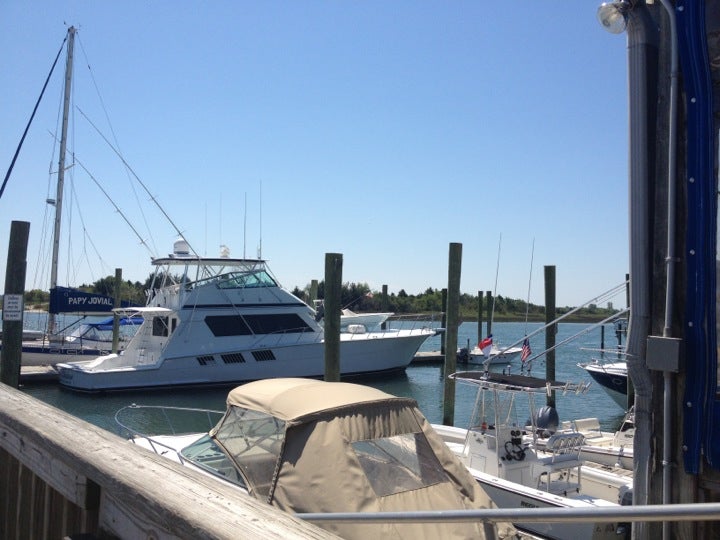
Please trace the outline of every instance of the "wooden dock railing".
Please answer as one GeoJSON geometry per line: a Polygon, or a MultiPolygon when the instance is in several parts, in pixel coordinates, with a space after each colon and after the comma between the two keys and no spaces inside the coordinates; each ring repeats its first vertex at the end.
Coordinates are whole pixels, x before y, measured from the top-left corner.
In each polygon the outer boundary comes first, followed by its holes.
{"type": "Polygon", "coordinates": [[[0,539],[114,538],[163,540],[176,538],[209,539],[328,539],[336,536],[252,498],[228,485],[140,448],[109,432],[63,412],[6,385],[0,384],[0,539]]]}

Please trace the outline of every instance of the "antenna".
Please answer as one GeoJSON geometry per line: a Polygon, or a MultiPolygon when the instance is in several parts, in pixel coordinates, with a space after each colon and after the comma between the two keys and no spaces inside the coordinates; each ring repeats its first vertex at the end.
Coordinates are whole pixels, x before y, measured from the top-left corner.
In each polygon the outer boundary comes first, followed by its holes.
{"type": "Polygon", "coordinates": [[[491,313],[491,320],[495,319],[494,318],[494,311],[495,307],[497,286],[499,270],[500,256],[502,240],[502,232],[499,237],[498,250],[497,260],[496,267],[496,272],[494,289],[493,294],[493,301],[491,313]]]}
{"type": "Polygon", "coordinates": [[[246,256],[246,234],[247,212],[247,192],[245,192],[244,209],[244,213],[243,236],[243,257],[245,260],[246,256]]]}
{"type": "Polygon", "coordinates": [[[527,327],[529,312],[529,301],[531,289],[534,252],[535,238],[533,238],[531,255],[530,268],[530,272],[529,276],[527,297],[526,301],[526,305],[525,324],[524,333],[527,334],[527,327]]]}
{"type": "Polygon", "coordinates": [[[262,259],[262,181],[260,181],[260,222],[259,226],[260,236],[258,251],[258,259],[262,259]]]}

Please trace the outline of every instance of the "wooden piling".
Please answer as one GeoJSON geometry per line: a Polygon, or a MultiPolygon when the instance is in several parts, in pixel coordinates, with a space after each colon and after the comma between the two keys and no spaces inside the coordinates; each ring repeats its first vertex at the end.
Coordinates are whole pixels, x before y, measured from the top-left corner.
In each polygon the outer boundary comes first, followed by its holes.
{"type": "Polygon", "coordinates": [[[311,307],[315,308],[315,302],[318,298],[318,279],[312,279],[310,287],[310,293],[309,291],[310,297],[308,303],[311,307]]]}
{"type": "Polygon", "coordinates": [[[444,381],[444,392],[443,425],[454,426],[455,384],[455,380],[450,378],[450,374],[455,373],[457,362],[457,349],[459,318],[459,305],[462,252],[462,243],[451,243],[449,248],[448,281],[446,310],[447,322],[444,336],[445,348],[443,377],[444,381]]]}
{"type": "Polygon", "coordinates": [[[325,369],[325,380],[335,382],[340,381],[340,325],[342,281],[342,254],[332,253],[326,253],[325,258],[324,333],[325,369]]]}
{"type": "Polygon", "coordinates": [[[30,222],[12,221],[11,226],[5,281],[3,304],[3,330],[2,349],[0,353],[0,381],[14,388],[18,388],[22,359],[22,342],[24,307],[24,294],[27,262],[26,261],[30,222]]]}
{"type": "MultiPolygon", "coordinates": [[[[443,288],[441,291],[442,315],[441,316],[441,328],[447,328],[447,302],[448,292],[447,288],[443,288]]],[[[441,356],[445,356],[446,347],[445,346],[445,340],[444,337],[441,341],[441,356]]]]}
{"type": "MultiPolygon", "coordinates": [[[[381,312],[388,312],[389,307],[388,294],[388,287],[387,283],[382,285],[381,304],[381,312]]],[[[387,322],[383,321],[381,325],[381,329],[383,330],[387,329],[387,322]]]]}
{"type": "Polygon", "coordinates": [[[486,299],[487,327],[487,331],[486,336],[489,336],[492,332],[492,320],[493,316],[492,309],[493,300],[492,295],[492,291],[486,291],[486,299]]]}
{"type": "Polygon", "coordinates": [[[476,343],[480,343],[483,339],[482,332],[483,310],[483,292],[478,290],[478,312],[477,335],[477,339],[476,343]]]}
{"type": "MultiPolygon", "coordinates": [[[[554,347],[556,342],[557,324],[549,324],[556,319],[556,271],[555,266],[544,266],[545,291],[546,321],[547,326],[546,330],[546,341],[545,346],[547,351],[546,356],[546,380],[551,381],[556,380],[555,367],[555,352],[554,347]]],[[[556,407],[555,393],[554,389],[546,400],[547,406],[556,407]]]]}
{"type": "MultiPolygon", "coordinates": [[[[121,298],[122,276],[122,269],[116,267],[115,271],[114,290],[114,308],[118,308],[121,307],[121,298]]],[[[120,317],[118,313],[114,311],[113,318],[112,343],[112,353],[117,353],[119,348],[119,339],[120,317]]]]}

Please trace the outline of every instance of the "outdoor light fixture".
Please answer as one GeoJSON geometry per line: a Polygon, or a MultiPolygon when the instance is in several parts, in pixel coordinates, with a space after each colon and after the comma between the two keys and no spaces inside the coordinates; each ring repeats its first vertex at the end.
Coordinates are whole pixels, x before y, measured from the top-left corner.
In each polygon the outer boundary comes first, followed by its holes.
{"type": "Polygon", "coordinates": [[[618,1],[602,3],[597,10],[597,18],[604,29],[613,34],[619,34],[625,31],[627,24],[627,20],[626,16],[627,12],[630,8],[630,4],[623,0],[618,1]]]}

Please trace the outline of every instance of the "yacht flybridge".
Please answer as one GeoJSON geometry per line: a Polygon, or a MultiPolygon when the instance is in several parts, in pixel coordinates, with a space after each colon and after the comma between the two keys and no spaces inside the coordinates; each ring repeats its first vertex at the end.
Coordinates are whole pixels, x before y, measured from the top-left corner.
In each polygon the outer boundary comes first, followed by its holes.
{"type": "MultiPolygon", "coordinates": [[[[131,310],[145,319],[124,351],[89,360],[57,364],[61,385],[81,391],[103,391],[141,388],[208,385],[226,385],[261,379],[283,377],[322,377],[324,373],[324,334],[312,308],[282,287],[271,274],[264,259],[231,259],[227,251],[215,258],[192,256],[185,241],[178,240],[172,255],[152,260],[156,268],[146,307],[131,310]]],[[[436,332],[429,328],[341,333],[340,350],[340,370],[343,377],[370,375],[404,370],[424,341],[436,332]]]]}

